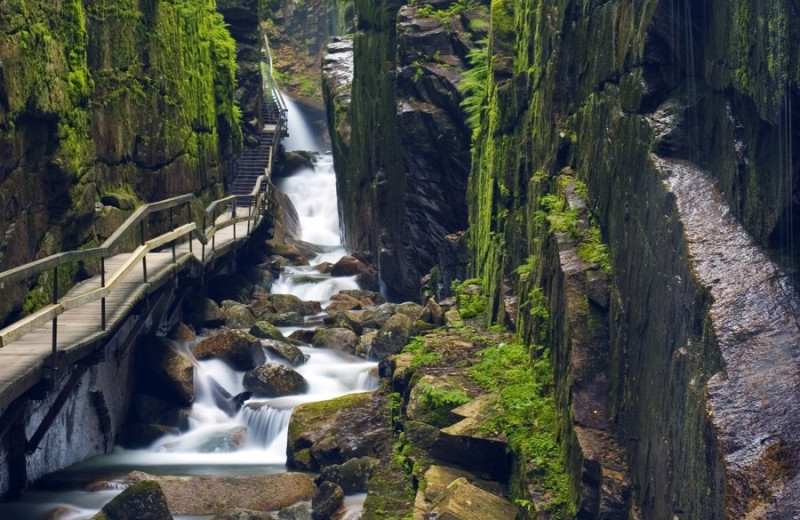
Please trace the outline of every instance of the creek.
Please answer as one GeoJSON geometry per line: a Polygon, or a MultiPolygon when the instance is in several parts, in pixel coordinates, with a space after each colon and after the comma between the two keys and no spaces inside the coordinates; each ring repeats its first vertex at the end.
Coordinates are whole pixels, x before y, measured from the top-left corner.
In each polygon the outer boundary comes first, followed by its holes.
{"type": "MultiPolygon", "coordinates": [[[[57,508],[64,508],[57,520],[84,520],[90,518],[123,489],[126,475],[135,470],[161,476],[214,476],[251,475],[286,471],[286,444],[289,419],[293,408],[301,403],[325,400],[349,393],[375,389],[379,385],[375,374],[376,363],[328,349],[300,346],[308,361],[295,369],[308,381],[308,390],[305,394],[269,399],[250,398],[232,418],[218,407],[214,400],[215,386],[220,385],[233,396],[243,392],[243,372],[237,372],[219,360],[194,361],[196,399],[186,415],[185,426],[180,433],[163,437],[145,449],[130,450],[116,447],[112,453],[95,457],[47,477],[18,500],[0,503],[0,519],[44,519],[57,508]],[[87,484],[102,482],[102,491],[87,491],[87,484]]],[[[290,104],[289,123],[291,139],[285,142],[287,150],[310,150],[319,154],[314,168],[301,170],[290,176],[276,180],[276,186],[290,197],[298,212],[303,240],[318,245],[324,252],[310,261],[311,266],[326,262],[335,262],[345,254],[340,231],[332,156],[321,153],[311,131],[298,110],[292,110],[290,104]]],[[[272,292],[293,294],[304,300],[317,300],[325,307],[333,294],[341,290],[358,288],[354,277],[333,278],[310,267],[286,267],[272,287],[272,292]]],[[[363,500],[362,496],[348,497],[345,504],[347,518],[359,518],[363,500]]],[[[184,343],[172,342],[173,349],[191,357],[190,346],[197,341],[184,343]]],[[[213,517],[176,515],[177,520],[204,519],[213,517]]],[[[288,364],[267,352],[267,362],[288,364]]],[[[300,327],[279,327],[287,335],[300,327]]]]}

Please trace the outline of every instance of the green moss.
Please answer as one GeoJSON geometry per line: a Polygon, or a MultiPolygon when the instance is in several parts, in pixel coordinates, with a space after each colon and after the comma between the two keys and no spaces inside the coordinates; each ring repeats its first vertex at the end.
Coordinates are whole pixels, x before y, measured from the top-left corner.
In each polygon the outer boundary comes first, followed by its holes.
{"type": "Polygon", "coordinates": [[[417,336],[412,338],[409,344],[404,347],[402,352],[413,354],[414,356],[409,364],[409,368],[416,368],[421,366],[434,365],[441,361],[442,357],[440,353],[429,348],[425,338],[417,336]]]}
{"type": "Polygon", "coordinates": [[[420,412],[423,418],[422,421],[437,427],[444,427],[451,424],[450,415],[451,410],[469,401],[469,397],[461,388],[452,388],[445,386],[434,385],[421,380],[416,384],[412,394],[414,398],[420,406],[420,412]]]}
{"type": "Polygon", "coordinates": [[[457,307],[459,314],[462,319],[468,319],[473,318],[485,312],[486,308],[486,301],[480,279],[472,279],[462,282],[455,280],[453,281],[451,289],[455,294],[457,307]]]}
{"type": "MultiPolygon", "coordinates": [[[[551,518],[558,519],[572,518],[575,512],[575,500],[565,472],[565,458],[558,439],[559,429],[555,402],[552,393],[552,379],[551,364],[548,351],[534,351],[532,355],[523,344],[501,344],[479,352],[480,362],[468,369],[468,374],[480,385],[488,390],[499,392],[503,412],[491,418],[483,427],[487,433],[503,432],[508,437],[510,449],[523,465],[530,465],[533,469],[528,479],[550,499],[536,504],[539,510],[547,511],[551,518]]],[[[517,497],[525,502],[530,497],[517,497]]]]}

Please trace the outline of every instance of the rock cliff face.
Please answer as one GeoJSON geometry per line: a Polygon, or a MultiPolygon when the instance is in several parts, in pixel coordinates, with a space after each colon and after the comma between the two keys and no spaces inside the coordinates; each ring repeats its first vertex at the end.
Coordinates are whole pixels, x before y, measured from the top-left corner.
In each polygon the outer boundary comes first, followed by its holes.
{"type": "MultiPolygon", "coordinates": [[[[350,250],[370,253],[378,264],[382,279],[389,289],[405,297],[417,297],[421,278],[436,264],[438,246],[446,235],[465,229],[467,212],[465,198],[469,159],[470,131],[459,104],[463,98],[458,90],[462,72],[468,64],[467,55],[483,34],[471,28],[473,21],[485,18],[486,10],[470,10],[451,2],[437,2],[435,7],[401,7],[400,2],[381,2],[377,5],[355,2],[359,30],[353,38],[354,67],[358,71],[349,90],[349,112],[335,97],[342,92],[342,77],[328,81],[329,126],[332,138],[346,245],[350,250]]],[[[337,54],[343,53],[342,44],[333,44],[329,61],[333,72],[337,54]]]]}
{"type": "MultiPolygon", "coordinates": [[[[514,327],[535,356],[549,353],[554,364],[564,440],[581,518],[788,518],[800,514],[797,377],[797,299],[788,272],[797,261],[793,218],[797,213],[799,67],[794,3],[749,0],[564,2],[493,0],[486,67],[486,96],[468,100],[479,116],[468,188],[470,270],[487,288],[491,318],[514,327]],[[768,257],[783,258],[777,266],[768,257]]],[[[413,9],[388,0],[375,6],[356,1],[359,24],[353,43],[355,69],[349,114],[334,102],[328,116],[346,166],[339,183],[349,248],[376,252],[387,285],[409,295],[438,244],[420,240],[414,229],[436,236],[421,215],[441,215],[413,205],[419,172],[454,171],[433,162],[421,166],[412,161],[444,151],[422,128],[458,129],[438,119],[447,105],[439,95],[455,83],[410,49],[441,49],[440,57],[458,45],[436,33],[436,21],[419,19],[418,10],[448,10],[454,2],[422,2],[413,9]]],[[[530,501],[521,467],[511,487],[530,501]]],[[[434,201],[438,190],[423,189],[434,201]]]]}
{"type": "MultiPolygon", "coordinates": [[[[4,3],[0,8],[0,206],[0,269],[6,269],[58,251],[97,243],[109,235],[139,201],[153,201],[189,191],[208,196],[221,193],[221,160],[238,149],[241,138],[233,97],[235,65],[234,45],[212,0],[188,3],[168,0],[133,1],[73,0],[57,3],[36,1],[4,3]]],[[[25,287],[5,288],[0,317],[21,309],[25,287]]],[[[72,271],[59,279],[71,279],[72,271]]]]}
{"type": "Polygon", "coordinates": [[[789,244],[792,215],[796,213],[796,134],[797,48],[789,46],[798,29],[783,22],[794,12],[781,2],[627,2],[493,2],[491,76],[482,124],[475,144],[469,194],[473,272],[486,282],[495,319],[515,324],[527,342],[547,345],[553,354],[569,452],[585,512],[603,515],[607,488],[602,485],[599,498],[586,495],[598,461],[604,478],[619,467],[593,459],[601,432],[608,434],[624,448],[632,487],[631,515],[638,518],[786,518],[799,513],[796,429],[800,411],[786,396],[798,393],[796,377],[778,366],[797,366],[795,296],[786,277],[758,249],[789,244]]]}

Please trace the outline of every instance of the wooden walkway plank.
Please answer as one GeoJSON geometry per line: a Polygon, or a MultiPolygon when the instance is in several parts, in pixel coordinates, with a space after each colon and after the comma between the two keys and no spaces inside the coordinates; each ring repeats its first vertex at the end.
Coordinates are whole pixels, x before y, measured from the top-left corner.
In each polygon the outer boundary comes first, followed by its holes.
{"type": "MultiPolygon", "coordinates": [[[[194,238],[191,243],[186,239],[175,245],[174,254],[177,262],[173,264],[173,248],[163,244],[164,240],[160,238],[150,242],[162,246],[159,251],[141,255],[146,264],[147,276],[146,284],[141,259],[132,260],[131,253],[120,254],[104,259],[106,288],[119,276],[117,283],[105,298],[107,330],[113,328],[147,292],[154,285],[186,267],[188,259],[192,257],[200,263],[203,258],[203,245],[194,238]]],[[[52,352],[52,321],[48,321],[0,348],[0,411],[41,379],[47,372],[52,352]]],[[[92,292],[102,288],[101,275],[78,283],[65,295],[60,295],[67,309],[57,317],[57,352],[60,359],[94,341],[103,334],[101,330],[101,300],[83,302],[92,292]],[[69,309],[70,303],[82,305],[69,309]]],[[[231,219],[231,213],[229,209],[215,219],[216,231],[213,237],[205,247],[205,259],[207,264],[232,250],[236,244],[247,240],[248,230],[253,230],[254,222],[239,221],[232,225],[220,227],[231,219]]],[[[237,218],[246,217],[250,211],[248,207],[238,207],[237,218]]],[[[169,238],[182,235],[190,226],[186,225],[175,230],[169,238]]]]}

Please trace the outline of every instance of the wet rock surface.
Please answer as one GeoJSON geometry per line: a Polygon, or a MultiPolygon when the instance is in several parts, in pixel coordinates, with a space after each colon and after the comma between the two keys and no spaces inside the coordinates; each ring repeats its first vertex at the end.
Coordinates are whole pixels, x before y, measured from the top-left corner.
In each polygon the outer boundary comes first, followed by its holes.
{"type": "Polygon", "coordinates": [[[800,503],[800,441],[796,433],[800,427],[800,403],[797,399],[797,368],[800,364],[800,352],[796,347],[800,342],[797,319],[788,300],[796,298],[784,277],[763,254],[737,221],[710,176],[689,162],[658,159],[657,164],[676,199],[677,207],[683,221],[694,271],[713,299],[708,312],[711,327],[724,362],[724,370],[713,375],[707,382],[709,420],[713,426],[726,476],[725,512],[728,518],[743,517],[750,511],[765,511],[768,518],[781,518],[800,503]]]}
{"type": "Polygon", "coordinates": [[[140,480],[126,489],[104,506],[100,513],[94,516],[94,520],[172,520],[173,517],[167,504],[167,499],[160,485],[153,479],[140,480]]]}
{"type": "Polygon", "coordinates": [[[243,331],[235,330],[225,330],[215,335],[202,340],[192,347],[192,352],[196,358],[200,360],[212,358],[220,359],[236,370],[250,370],[261,364],[266,360],[260,341],[253,335],[243,331]]]}
{"type": "Polygon", "coordinates": [[[287,464],[291,467],[302,470],[317,471],[322,467],[344,463],[347,459],[368,456],[379,457],[389,436],[385,416],[386,398],[376,393],[358,393],[319,403],[300,404],[293,412],[289,427],[287,455],[287,464]]]}
{"type": "Polygon", "coordinates": [[[307,475],[299,473],[268,474],[245,477],[154,477],[134,471],[128,478],[134,482],[144,480],[157,482],[162,489],[169,505],[169,511],[175,515],[210,515],[224,513],[237,508],[260,511],[270,511],[277,510],[303,500],[310,500],[316,492],[314,484],[307,475]]]}
{"type": "Polygon", "coordinates": [[[308,383],[300,374],[288,367],[279,364],[269,363],[244,373],[243,386],[257,397],[278,397],[305,393],[308,389],[308,383]]]}
{"type": "Polygon", "coordinates": [[[185,355],[181,355],[169,341],[162,338],[153,337],[145,340],[143,345],[145,369],[154,376],[150,379],[154,385],[149,387],[148,391],[172,400],[180,404],[187,405],[192,403],[195,397],[194,380],[194,367],[192,363],[185,355]]]}

